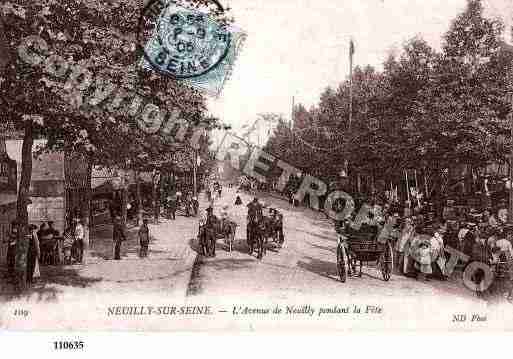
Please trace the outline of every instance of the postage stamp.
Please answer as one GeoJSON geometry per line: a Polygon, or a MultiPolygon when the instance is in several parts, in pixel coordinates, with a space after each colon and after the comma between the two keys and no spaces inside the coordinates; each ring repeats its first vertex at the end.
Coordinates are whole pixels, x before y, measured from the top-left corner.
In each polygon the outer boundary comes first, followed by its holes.
{"type": "MultiPolygon", "coordinates": [[[[140,21],[141,26],[154,25],[153,34],[143,46],[143,52],[142,67],[156,71],[216,97],[220,94],[225,82],[229,79],[236,59],[242,48],[246,35],[241,29],[223,19],[216,18],[208,10],[195,8],[188,8],[173,1],[158,0],[151,2],[146,6],[140,21]]],[[[214,1],[216,13],[224,15],[225,11],[218,2],[214,1]]]]}

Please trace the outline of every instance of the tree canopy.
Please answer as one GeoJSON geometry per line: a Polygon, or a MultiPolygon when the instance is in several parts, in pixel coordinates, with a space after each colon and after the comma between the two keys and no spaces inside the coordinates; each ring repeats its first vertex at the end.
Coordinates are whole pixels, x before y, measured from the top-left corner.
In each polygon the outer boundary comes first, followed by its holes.
{"type": "Polygon", "coordinates": [[[383,62],[383,70],[379,71],[369,66],[355,68],[353,74],[353,90],[352,123],[349,127],[349,79],[344,80],[336,89],[328,88],[321,94],[318,105],[308,110],[300,104],[294,108],[295,128],[291,131],[281,127],[267,145],[270,152],[328,181],[339,174],[347,159],[353,175],[357,173],[389,181],[402,176],[405,169],[418,169],[430,176],[439,176],[444,169],[458,164],[471,164],[477,168],[494,161],[505,161],[511,144],[502,136],[510,130],[507,116],[510,111],[507,95],[511,90],[512,55],[501,50],[501,39],[505,29],[499,21],[484,17],[481,0],[469,0],[466,9],[454,19],[444,37],[441,51],[437,51],[419,36],[405,42],[399,55],[391,55],[383,62]],[[324,128],[334,139],[331,148],[324,151],[311,151],[316,147],[325,147],[328,136],[302,136],[313,129],[324,128]],[[312,171],[319,167],[320,174],[312,171]]]}

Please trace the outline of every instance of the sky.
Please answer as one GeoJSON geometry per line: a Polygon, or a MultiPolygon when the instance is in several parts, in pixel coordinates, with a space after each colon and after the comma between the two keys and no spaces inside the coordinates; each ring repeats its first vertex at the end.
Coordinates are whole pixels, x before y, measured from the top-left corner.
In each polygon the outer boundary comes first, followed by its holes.
{"type": "MultiPolygon", "coordinates": [[[[226,84],[219,99],[209,98],[209,112],[231,125],[236,132],[244,123],[253,123],[259,113],[271,112],[282,113],[286,119],[290,119],[293,95],[296,103],[303,103],[307,108],[316,104],[322,91],[328,86],[335,87],[349,75],[349,58],[348,51],[350,38],[354,38],[355,48],[354,64],[364,66],[368,64],[380,69],[389,52],[398,52],[405,41],[417,35],[421,36],[433,47],[440,49],[443,34],[450,28],[450,22],[466,7],[466,0],[264,0],[221,0],[222,4],[230,6],[237,26],[246,31],[247,37],[244,47],[235,64],[231,78],[226,84]]],[[[483,0],[486,16],[511,19],[513,15],[513,0],[483,0]]]]}

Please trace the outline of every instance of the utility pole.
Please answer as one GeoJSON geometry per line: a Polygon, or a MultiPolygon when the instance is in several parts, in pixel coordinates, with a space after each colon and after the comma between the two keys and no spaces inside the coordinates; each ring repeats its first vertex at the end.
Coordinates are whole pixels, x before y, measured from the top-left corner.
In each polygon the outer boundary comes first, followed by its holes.
{"type": "Polygon", "coordinates": [[[350,41],[349,57],[350,67],[349,76],[350,82],[349,95],[350,99],[349,104],[349,130],[351,130],[352,118],[353,97],[353,65],[354,47],[354,43],[352,37],[350,41]]]}
{"type": "Polygon", "coordinates": [[[294,112],[295,102],[295,98],[293,95],[292,100],[291,117],[290,125],[290,129],[293,130],[294,126],[294,112]]]}
{"type": "Polygon", "coordinates": [[[196,198],[197,196],[197,169],[198,153],[196,149],[194,149],[193,168],[193,194],[196,198]]]}
{"type": "MultiPolygon", "coordinates": [[[[350,85],[349,92],[349,109],[348,130],[350,133],[351,129],[352,122],[353,100],[353,58],[355,50],[354,45],[353,39],[351,37],[349,47],[349,65],[350,69],[349,74],[350,85]]],[[[344,167],[345,176],[349,179],[349,164],[348,160],[345,160],[344,167]]]]}
{"type": "MultiPolygon", "coordinates": [[[[509,198],[508,215],[508,219],[511,224],[513,224],[513,148],[510,149],[509,174],[509,198]]],[[[513,145],[513,91],[508,96],[509,101],[511,106],[509,115],[510,133],[510,141],[513,145]]]]}

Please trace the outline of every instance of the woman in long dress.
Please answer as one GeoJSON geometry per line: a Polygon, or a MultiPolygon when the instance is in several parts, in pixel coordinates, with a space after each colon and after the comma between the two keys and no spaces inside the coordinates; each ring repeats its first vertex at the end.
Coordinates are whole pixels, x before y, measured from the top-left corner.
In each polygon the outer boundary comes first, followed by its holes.
{"type": "Polygon", "coordinates": [[[36,230],[37,232],[38,227],[34,225],[29,225],[30,235],[30,239],[27,257],[27,283],[32,284],[35,278],[40,278],[39,266],[39,262],[40,250],[39,241],[36,230]]]}

